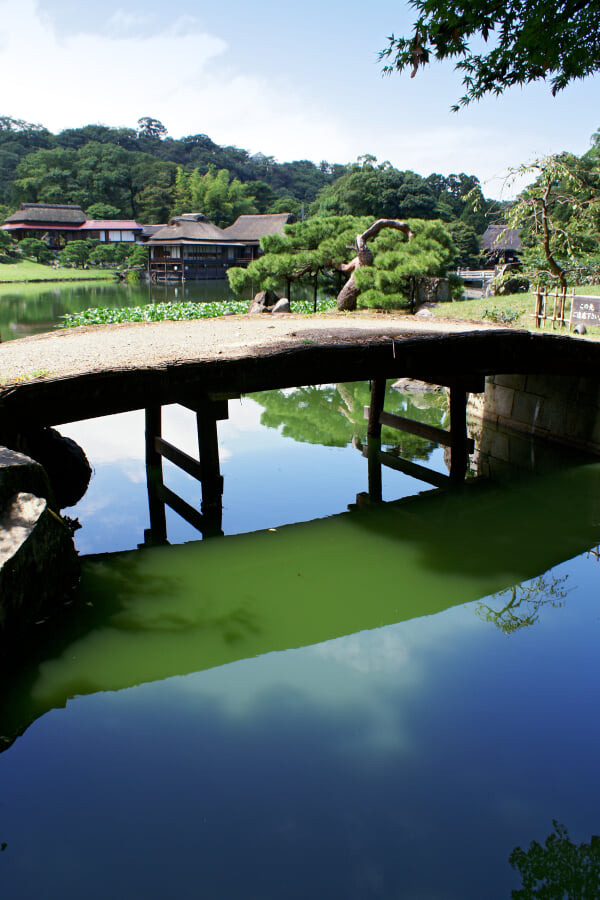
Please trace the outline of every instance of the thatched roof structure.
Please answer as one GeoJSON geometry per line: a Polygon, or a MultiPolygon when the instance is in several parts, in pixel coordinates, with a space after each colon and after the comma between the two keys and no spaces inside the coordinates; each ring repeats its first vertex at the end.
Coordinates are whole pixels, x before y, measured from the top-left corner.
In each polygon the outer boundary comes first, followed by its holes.
{"type": "Polygon", "coordinates": [[[282,234],[284,225],[293,224],[296,220],[295,215],[287,214],[253,215],[242,215],[230,226],[222,230],[228,238],[245,242],[258,242],[260,238],[268,234],[282,234]]]}
{"type": "Polygon", "coordinates": [[[522,248],[520,237],[520,229],[511,229],[503,224],[489,225],[482,237],[482,248],[487,251],[508,251],[519,252],[522,248]]]}
{"type": "Polygon", "coordinates": [[[78,227],[84,223],[87,218],[80,206],[68,204],[55,204],[21,203],[18,211],[7,217],[4,223],[21,223],[25,225],[62,225],[78,227]]]}
{"type": "Polygon", "coordinates": [[[196,213],[173,217],[167,226],[161,228],[153,234],[147,242],[149,244],[184,241],[213,242],[226,243],[230,240],[223,230],[212,223],[202,214],[196,213]]]}

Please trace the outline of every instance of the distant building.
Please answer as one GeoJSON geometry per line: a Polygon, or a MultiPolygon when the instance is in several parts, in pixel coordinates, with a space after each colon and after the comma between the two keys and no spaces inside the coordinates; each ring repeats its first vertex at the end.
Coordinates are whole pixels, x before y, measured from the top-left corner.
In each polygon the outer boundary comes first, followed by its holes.
{"type": "Polygon", "coordinates": [[[222,231],[230,239],[243,242],[246,248],[246,252],[238,261],[237,265],[242,265],[260,256],[260,238],[268,234],[282,234],[284,225],[296,223],[296,217],[291,214],[269,214],[265,215],[240,215],[233,224],[222,231]]]}
{"type": "Polygon", "coordinates": [[[497,265],[501,263],[518,262],[522,246],[520,238],[520,229],[511,229],[504,225],[489,225],[482,237],[482,250],[490,265],[497,265]]]}
{"type": "Polygon", "coordinates": [[[68,204],[52,204],[22,203],[18,211],[9,216],[0,227],[9,232],[19,241],[27,237],[33,237],[45,241],[51,249],[59,249],[72,240],[80,240],[93,239],[109,243],[132,242],[141,238],[143,227],[133,220],[89,220],[80,206],[68,204]]]}
{"type": "Polygon", "coordinates": [[[283,226],[296,221],[292,214],[240,216],[229,228],[221,229],[212,223],[202,213],[192,213],[173,217],[168,224],[151,235],[146,242],[149,249],[149,275],[154,280],[200,280],[226,277],[227,269],[233,266],[245,266],[260,254],[260,238],[268,234],[283,233],[283,226]]]}

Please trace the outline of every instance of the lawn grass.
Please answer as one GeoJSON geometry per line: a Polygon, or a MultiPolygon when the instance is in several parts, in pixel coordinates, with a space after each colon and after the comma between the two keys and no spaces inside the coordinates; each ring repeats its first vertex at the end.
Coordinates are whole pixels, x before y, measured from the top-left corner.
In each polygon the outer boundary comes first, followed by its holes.
{"type": "MultiPolygon", "coordinates": [[[[469,299],[447,303],[440,303],[432,309],[435,317],[454,318],[474,321],[493,322],[531,330],[535,330],[535,321],[533,317],[535,309],[535,300],[533,292],[528,292],[501,296],[469,299]]],[[[591,296],[600,296],[600,286],[585,285],[576,288],[576,293],[591,296]]],[[[600,327],[587,327],[587,332],[591,337],[600,338],[600,327]]],[[[568,320],[570,311],[569,288],[567,294],[565,315],[568,320]]],[[[552,322],[546,322],[537,330],[552,331],[552,322]]],[[[554,331],[568,333],[568,328],[561,329],[556,325],[554,331]]]]}
{"type": "Polygon", "coordinates": [[[54,267],[37,263],[31,260],[25,260],[13,263],[0,263],[0,283],[59,281],[94,280],[114,280],[115,276],[114,271],[97,268],[78,269],[62,267],[54,267]]]}

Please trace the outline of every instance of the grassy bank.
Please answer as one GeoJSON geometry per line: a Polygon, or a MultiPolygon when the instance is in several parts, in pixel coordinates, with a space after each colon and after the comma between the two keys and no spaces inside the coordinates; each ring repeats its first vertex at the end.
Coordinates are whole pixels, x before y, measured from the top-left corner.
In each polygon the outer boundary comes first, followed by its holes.
{"type": "Polygon", "coordinates": [[[36,282],[57,281],[100,280],[114,280],[115,276],[114,271],[98,268],[78,269],[62,267],[55,268],[51,266],[39,264],[30,260],[26,260],[13,263],[0,263],[0,283],[36,282]]]}
{"type": "MultiPolygon", "coordinates": [[[[492,322],[533,330],[535,326],[535,321],[533,317],[535,309],[535,299],[532,292],[502,296],[470,299],[448,303],[439,303],[432,311],[436,317],[464,319],[473,321],[492,322]]],[[[584,295],[595,296],[600,296],[600,286],[592,286],[586,285],[576,288],[576,292],[584,295]]],[[[587,327],[588,333],[592,336],[600,337],[600,327],[587,327]]],[[[567,320],[570,313],[569,288],[565,313],[567,320]]],[[[552,331],[552,322],[546,322],[543,326],[543,330],[552,331]]],[[[555,330],[559,330],[555,325],[555,330]]]]}

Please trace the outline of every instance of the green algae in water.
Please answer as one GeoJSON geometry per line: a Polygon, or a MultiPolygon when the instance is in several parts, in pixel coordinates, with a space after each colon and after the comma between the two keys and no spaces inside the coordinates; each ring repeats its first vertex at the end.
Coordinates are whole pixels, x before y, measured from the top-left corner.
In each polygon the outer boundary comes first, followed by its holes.
{"type": "MultiPolygon", "coordinates": [[[[311,523],[204,542],[86,560],[80,605],[24,673],[20,688],[11,690],[14,731],[26,731],[0,759],[0,836],[7,846],[0,860],[0,879],[7,896],[99,900],[107,896],[249,899],[433,896],[454,900],[507,899],[519,883],[508,862],[513,850],[550,835],[553,819],[563,822],[578,845],[597,832],[598,668],[597,562],[582,555],[560,564],[599,541],[599,466],[591,465],[499,488],[476,485],[454,495],[436,492],[311,523]],[[541,573],[572,584],[564,608],[543,607],[539,622],[510,635],[480,615],[480,598],[491,608],[506,605],[498,592],[541,573]]],[[[11,728],[10,709],[4,709],[1,723],[11,728]]]]}
{"type": "Polygon", "coordinates": [[[112,690],[222,665],[273,651],[314,644],[345,635],[427,615],[497,593],[587,549],[600,539],[600,528],[596,514],[600,484],[600,465],[587,465],[547,477],[524,480],[514,487],[479,484],[457,493],[434,492],[325,519],[254,533],[109,556],[85,562],[81,590],[81,631],[57,656],[42,663],[29,701],[41,708],[62,705],[69,696],[103,690],[112,690]],[[547,527],[550,521],[560,521],[560,527],[547,527]]]}

